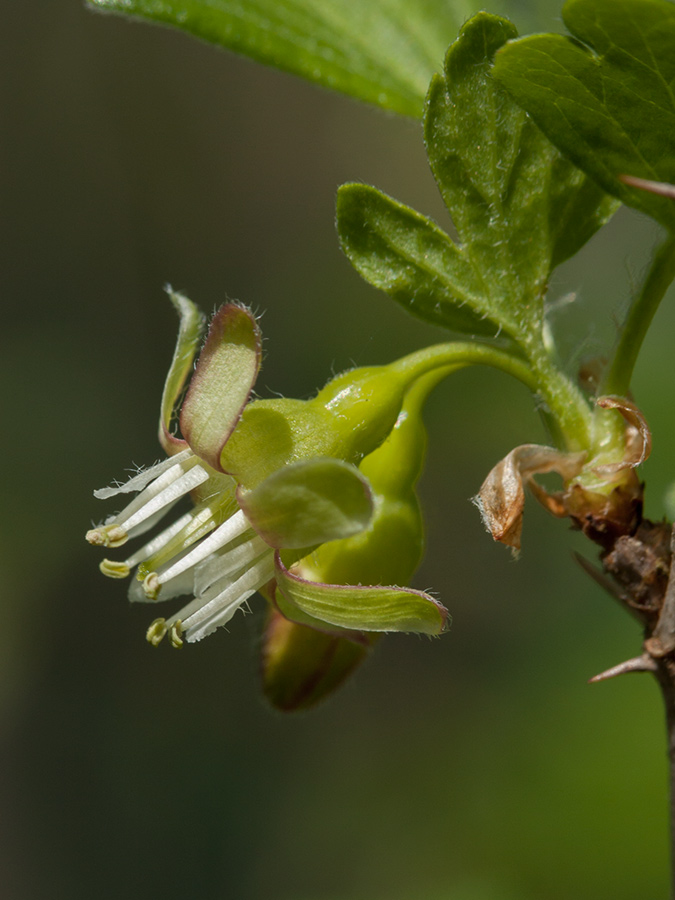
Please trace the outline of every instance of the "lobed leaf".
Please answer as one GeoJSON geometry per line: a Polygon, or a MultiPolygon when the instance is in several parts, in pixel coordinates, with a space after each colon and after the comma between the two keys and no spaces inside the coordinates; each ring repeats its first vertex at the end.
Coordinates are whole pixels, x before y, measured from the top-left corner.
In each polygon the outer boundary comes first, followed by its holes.
{"type": "Polygon", "coordinates": [[[426,102],[425,139],[431,167],[459,236],[457,245],[431,221],[363,184],[343,186],[338,195],[338,229],[344,250],[361,275],[420,317],[455,331],[488,338],[504,335],[523,345],[541,341],[543,302],[552,268],[576,252],[613,212],[617,204],[554,148],[537,126],[491,76],[493,54],[517,33],[508,20],[480,12],[465,25],[447,53],[444,76],[433,77],[426,102]]]}
{"type": "Polygon", "coordinates": [[[675,4],[666,0],[570,0],[563,6],[563,19],[572,36],[534,35],[509,44],[498,53],[493,74],[534,119],[549,138],[567,157],[612,195],[657,219],[671,231],[675,229],[675,207],[669,199],[628,186],[619,179],[623,175],[661,182],[675,182],[675,52],[675,4]]]}
{"type": "Polygon", "coordinates": [[[431,323],[456,331],[490,337],[498,335],[501,329],[517,331],[517,322],[507,314],[503,317],[491,306],[487,284],[450,237],[428,218],[401,204],[374,188],[364,184],[347,184],[339,188],[337,202],[337,222],[342,249],[360,274],[371,284],[387,293],[410,313],[431,323]]]}
{"type": "Polygon", "coordinates": [[[426,89],[432,74],[440,68],[445,49],[470,9],[465,0],[293,0],[127,0],[88,0],[93,8],[139,17],[178,28],[202,39],[357,98],[405,115],[421,117],[426,89]]]}

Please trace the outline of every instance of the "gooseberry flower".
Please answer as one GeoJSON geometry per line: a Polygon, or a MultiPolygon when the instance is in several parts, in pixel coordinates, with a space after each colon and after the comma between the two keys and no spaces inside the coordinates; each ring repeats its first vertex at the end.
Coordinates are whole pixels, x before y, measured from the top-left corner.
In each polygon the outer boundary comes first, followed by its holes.
{"type": "Polygon", "coordinates": [[[249,400],[261,363],[261,334],[251,311],[234,304],[223,305],[213,318],[179,414],[180,436],[171,430],[174,409],[189,376],[203,326],[202,316],[185,296],[169,292],[181,320],[177,344],[162,398],[159,436],[168,458],[120,485],[94,492],[100,500],[131,492],[138,494],[122,511],[86,534],[89,543],[114,548],[151,530],[179,500],[189,495],[195,505],[122,561],[103,560],[101,570],[110,577],[125,577],[137,570],[129,592],[130,599],[152,603],[182,595],[193,596],[181,610],[169,618],[157,618],[148,629],[147,639],[156,646],[168,632],[173,646],[199,640],[227,622],[257,590],[281,600],[294,615],[313,625],[334,633],[409,631],[436,634],[444,629],[447,611],[429,595],[406,588],[358,585],[333,592],[332,585],[312,583],[295,572],[294,565],[324,543],[344,539],[365,530],[373,518],[374,498],[366,478],[355,466],[382,443],[395,424],[411,379],[394,367],[358,369],[335,378],[311,400],[249,400]]]}
{"type": "MultiPolygon", "coordinates": [[[[363,459],[358,469],[368,478],[373,495],[374,511],[368,527],[353,536],[323,544],[296,564],[292,571],[317,595],[326,592],[339,601],[340,593],[358,590],[344,585],[394,583],[407,585],[422,558],[424,543],[423,519],[415,486],[421,473],[426,449],[426,436],[421,413],[429,392],[448,372],[441,370],[420,377],[408,391],[395,426],[383,444],[363,459]]],[[[314,705],[339,686],[368,655],[378,636],[361,631],[345,636],[329,631],[318,621],[311,627],[272,581],[269,610],[262,643],[262,682],[266,697],[275,706],[286,711],[304,709],[314,705]]]]}

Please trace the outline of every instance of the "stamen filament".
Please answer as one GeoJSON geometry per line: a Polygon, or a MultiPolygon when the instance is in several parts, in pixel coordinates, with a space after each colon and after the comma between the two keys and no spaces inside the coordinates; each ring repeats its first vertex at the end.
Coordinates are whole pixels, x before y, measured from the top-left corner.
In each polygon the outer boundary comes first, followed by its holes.
{"type": "Polygon", "coordinates": [[[120,493],[126,493],[140,491],[157,478],[177,464],[185,461],[193,455],[191,450],[187,449],[180,453],[166,459],[136,474],[124,484],[95,490],[93,495],[98,499],[107,499],[120,493]]]}
{"type": "MultiPolygon", "coordinates": [[[[182,608],[174,615],[167,619],[167,627],[171,627],[177,621],[184,622],[197,616],[210,604],[224,596],[226,591],[236,584],[251,567],[260,562],[263,557],[271,549],[265,546],[265,551],[254,558],[250,559],[235,572],[233,577],[225,577],[220,579],[218,583],[213,584],[209,590],[201,592],[194,590],[195,596],[182,608]]],[[[208,611],[204,614],[209,615],[208,611]]]]}
{"type": "Polygon", "coordinates": [[[198,641],[231,619],[238,608],[253,594],[271,579],[274,573],[274,556],[270,553],[262,556],[256,564],[247,569],[240,578],[208,602],[197,612],[186,619],[182,619],[182,627],[189,642],[198,641]]]}
{"type": "Polygon", "coordinates": [[[194,549],[175,563],[159,574],[159,584],[164,584],[177,575],[200,562],[217,550],[226,545],[251,528],[243,512],[239,510],[198,544],[194,549]]]}
{"type": "MultiPolygon", "coordinates": [[[[213,498],[192,510],[189,514],[189,520],[170,537],[168,541],[146,557],[143,567],[144,571],[160,571],[163,566],[182,557],[184,552],[231,516],[238,507],[227,495],[225,498],[213,498]]],[[[158,538],[162,537],[161,533],[158,538]]]]}
{"type": "MultiPolygon", "coordinates": [[[[125,529],[129,532],[159,511],[194,489],[208,479],[208,472],[199,465],[194,465],[189,471],[182,474],[177,478],[172,478],[170,483],[149,499],[146,499],[141,508],[136,510],[121,523],[125,529]]],[[[150,491],[157,485],[157,481],[146,490],[150,491]]],[[[135,503],[144,496],[141,494],[135,503]]],[[[170,475],[171,470],[165,474],[170,475]]],[[[163,475],[158,481],[162,481],[163,475]]]]}
{"type": "Polygon", "coordinates": [[[216,555],[206,560],[196,568],[195,577],[195,594],[202,594],[216,582],[244,567],[249,565],[269,548],[263,539],[256,535],[256,536],[230,549],[216,555]]]}
{"type": "Polygon", "coordinates": [[[126,560],[126,564],[130,569],[154,555],[161,549],[192,520],[194,513],[191,511],[181,517],[175,522],[153,538],[126,560]]]}

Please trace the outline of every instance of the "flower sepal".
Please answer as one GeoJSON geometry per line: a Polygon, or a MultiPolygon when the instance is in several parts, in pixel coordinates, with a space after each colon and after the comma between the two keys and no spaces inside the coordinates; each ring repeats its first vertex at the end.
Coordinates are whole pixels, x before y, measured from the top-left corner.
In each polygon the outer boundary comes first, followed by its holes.
{"type": "Polygon", "coordinates": [[[308,581],[286,567],[277,551],[275,558],[275,579],[284,602],[281,610],[287,617],[302,624],[321,623],[350,631],[423,633],[437,636],[445,630],[448,614],[442,604],[425,592],[392,586],[342,585],[308,581]]]}
{"type": "Polygon", "coordinates": [[[211,321],[206,341],[200,355],[180,412],[180,430],[193,452],[217,471],[221,471],[221,452],[235,428],[248,401],[260,368],[262,339],[259,328],[250,310],[229,302],[218,310],[211,321]]]}

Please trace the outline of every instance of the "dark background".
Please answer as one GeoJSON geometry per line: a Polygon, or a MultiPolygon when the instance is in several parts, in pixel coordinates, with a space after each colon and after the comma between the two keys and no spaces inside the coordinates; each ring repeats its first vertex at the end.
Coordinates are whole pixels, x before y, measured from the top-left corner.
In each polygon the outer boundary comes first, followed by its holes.
{"type": "MultiPolygon", "coordinates": [[[[2,462],[0,728],[0,896],[3,900],[161,898],[256,900],[658,900],[667,896],[666,771],[662,717],[657,689],[646,675],[587,687],[587,677],[640,651],[639,629],[574,565],[570,550],[584,546],[578,536],[528,503],[522,559],[516,563],[485,534],[469,499],[494,463],[517,444],[546,439],[526,392],[495,372],[461,371],[439,390],[429,406],[430,453],[422,490],[429,530],[429,554],[414,583],[436,589],[454,616],[453,630],[439,641],[392,635],[342,692],[311,714],[284,717],[264,707],[258,686],[257,616],[235,618],[230,629],[180,653],[145,644],[148,609],[127,607],[123,585],[102,578],[83,532],[102,515],[91,491],[160,456],[154,433],[163,381],[173,348],[176,319],[161,289],[168,280],[209,311],[228,297],[242,300],[264,314],[266,357],[259,390],[305,397],[346,365],[385,362],[445,335],[414,321],[360,280],[340,254],[333,226],[334,190],[347,179],[370,182],[445,223],[447,219],[427,169],[418,124],[395,118],[160,29],[89,12],[78,0],[4,1],[0,46],[4,67],[0,98],[2,462]]],[[[578,258],[555,275],[554,297],[577,291],[577,303],[561,306],[553,319],[571,367],[602,352],[645,264],[657,227],[623,210],[578,258]]],[[[635,395],[653,427],[655,451],[645,470],[650,515],[660,516],[673,471],[673,297],[657,317],[636,375],[635,395]]],[[[510,6],[520,28],[560,29],[554,2],[510,6]]]]}

